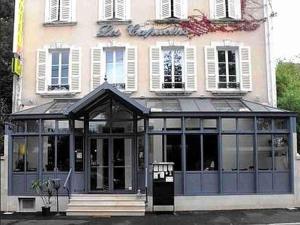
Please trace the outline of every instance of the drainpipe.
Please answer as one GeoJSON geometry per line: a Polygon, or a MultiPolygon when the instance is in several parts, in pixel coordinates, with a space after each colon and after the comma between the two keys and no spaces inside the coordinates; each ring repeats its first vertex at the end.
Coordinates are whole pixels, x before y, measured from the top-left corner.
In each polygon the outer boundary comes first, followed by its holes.
{"type": "Polygon", "coordinates": [[[274,59],[272,59],[272,46],[273,42],[272,37],[272,29],[273,31],[272,19],[269,14],[269,4],[270,2],[270,5],[272,0],[264,0],[264,16],[267,20],[265,24],[265,36],[266,56],[267,83],[268,97],[268,102],[270,106],[277,107],[277,100],[276,79],[276,74],[275,69],[276,65],[275,64],[274,59]]]}

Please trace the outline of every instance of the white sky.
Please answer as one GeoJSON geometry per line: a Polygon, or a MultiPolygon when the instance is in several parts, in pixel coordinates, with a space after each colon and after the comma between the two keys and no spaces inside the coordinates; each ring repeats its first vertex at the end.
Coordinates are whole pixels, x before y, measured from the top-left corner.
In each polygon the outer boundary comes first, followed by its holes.
{"type": "MultiPolygon", "coordinates": [[[[291,59],[298,55],[300,57],[300,21],[299,17],[300,13],[300,0],[272,0],[273,4],[273,10],[279,14],[274,18],[273,23],[273,55],[275,59],[282,58],[291,59]]],[[[300,61],[299,57],[297,61],[300,61]]]]}

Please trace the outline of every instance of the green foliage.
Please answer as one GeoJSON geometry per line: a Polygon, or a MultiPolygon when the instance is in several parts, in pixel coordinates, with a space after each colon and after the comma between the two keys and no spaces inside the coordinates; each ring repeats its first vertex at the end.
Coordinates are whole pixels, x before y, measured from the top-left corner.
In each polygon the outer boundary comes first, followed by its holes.
{"type": "Polygon", "coordinates": [[[280,61],[277,66],[276,72],[277,84],[278,107],[280,108],[289,110],[298,113],[297,123],[298,141],[298,147],[299,151],[300,143],[300,64],[295,64],[291,62],[286,62],[280,61]]]}
{"type": "Polygon", "coordinates": [[[38,180],[33,181],[32,186],[31,186],[34,191],[40,196],[44,204],[44,206],[49,207],[51,207],[52,202],[51,199],[53,196],[54,189],[53,184],[53,182],[49,179],[48,179],[44,181],[38,180]]]}

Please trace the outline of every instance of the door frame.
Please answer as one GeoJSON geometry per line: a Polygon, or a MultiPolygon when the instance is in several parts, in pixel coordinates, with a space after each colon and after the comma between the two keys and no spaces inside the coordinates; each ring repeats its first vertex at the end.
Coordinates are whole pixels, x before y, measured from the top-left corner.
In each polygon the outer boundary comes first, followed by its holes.
{"type": "Polygon", "coordinates": [[[137,168],[136,161],[136,136],[134,135],[98,135],[96,136],[89,136],[87,139],[88,142],[87,145],[86,163],[87,167],[87,178],[85,179],[87,183],[87,192],[90,193],[112,194],[118,194],[118,193],[122,194],[131,193],[135,193],[137,188],[136,177],[137,177],[137,173],[136,168],[137,168]],[[126,139],[130,139],[132,142],[131,155],[132,153],[132,166],[131,164],[132,170],[132,190],[114,190],[113,183],[113,168],[114,170],[113,161],[113,139],[117,139],[119,138],[126,139]],[[90,158],[91,148],[91,140],[94,139],[108,139],[109,143],[108,150],[108,155],[109,159],[108,160],[108,168],[109,190],[105,191],[91,190],[91,162],[90,158]]]}

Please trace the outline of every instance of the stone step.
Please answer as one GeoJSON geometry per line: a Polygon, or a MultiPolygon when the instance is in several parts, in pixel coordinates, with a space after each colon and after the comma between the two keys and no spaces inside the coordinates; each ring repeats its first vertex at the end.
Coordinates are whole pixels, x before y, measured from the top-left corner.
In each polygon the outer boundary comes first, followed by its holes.
{"type": "Polygon", "coordinates": [[[91,211],[105,211],[103,212],[110,211],[114,211],[118,212],[127,211],[145,211],[144,207],[137,206],[139,207],[134,206],[130,207],[126,206],[100,206],[102,207],[94,206],[83,206],[79,207],[70,206],[72,207],[68,207],[67,212],[82,211],[82,212],[91,211]]]}
{"type": "Polygon", "coordinates": [[[67,210],[66,215],[68,216],[88,216],[99,217],[116,216],[145,216],[145,211],[127,211],[121,210],[123,211],[72,211],[68,212],[67,210]]]}
{"type": "Polygon", "coordinates": [[[123,206],[134,207],[138,206],[142,207],[146,205],[145,204],[144,202],[126,202],[108,201],[90,202],[75,202],[71,201],[69,204],[69,207],[75,207],[79,206],[80,207],[85,206],[83,207],[94,206],[102,207],[111,206],[123,206]]]}

